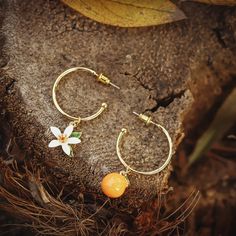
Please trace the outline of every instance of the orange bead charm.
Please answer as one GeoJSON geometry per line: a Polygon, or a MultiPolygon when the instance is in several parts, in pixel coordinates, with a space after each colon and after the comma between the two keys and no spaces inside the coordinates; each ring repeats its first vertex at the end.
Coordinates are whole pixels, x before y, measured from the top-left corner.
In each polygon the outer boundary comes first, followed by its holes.
{"type": "Polygon", "coordinates": [[[128,181],[125,176],[122,175],[118,173],[110,173],[104,177],[101,183],[102,190],[105,195],[111,198],[117,198],[123,195],[123,194],[128,186],[128,181]]]}

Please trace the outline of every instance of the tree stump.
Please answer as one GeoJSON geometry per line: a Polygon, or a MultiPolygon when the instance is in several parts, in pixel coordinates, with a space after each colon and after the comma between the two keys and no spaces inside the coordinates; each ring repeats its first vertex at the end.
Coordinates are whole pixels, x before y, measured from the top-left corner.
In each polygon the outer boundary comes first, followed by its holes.
{"type": "MultiPolygon", "coordinates": [[[[202,98],[208,98],[208,92],[201,93],[201,87],[212,88],[212,101],[219,93],[218,88],[227,83],[235,72],[235,62],[233,55],[235,51],[235,8],[209,6],[193,3],[187,3],[180,5],[188,17],[185,21],[153,27],[127,29],[103,25],[86,18],[57,1],[30,0],[24,1],[8,1],[1,3],[2,32],[1,39],[2,70],[1,85],[1,103],[5,105],[9,121],[13,128],[18,142],[30,158],[35,159],[50,169],[52,174],[61,179],[62,185],[69,185],[81,192],[93,192],[102,197],[100,183],[103,177],[108,173],[125,169],[116,157],[116,140],[122,127],[126,127],[130,133],[125,137],[121,151],[126,161],[131,165],[142,170],[148,170],[158,167],[165,161],[168,151],[168,144],[164,135],[152,126],[147,127],[131,113],[134,111],[151,115],[154,121],[161,124],[168,130],[173,141],[174,152],[184,136],[183,123],[191,117],[200,117],[194,109],[202,98]],[[84,66],[103,73],[122,89],[119,90],[100,84],[91,77],[83,73],[73,74],[60,84],[59,102],[68,113],[82,117],[91,114],[99,108],[102,102],[108,102],[108,109],[94,121],[81,123],[78,128],[82,133],[82,143],[75,149],[75,158],[69,158],[63,154],[60,148],[50,149],[46,146],[53,138],[48,131],[50,126],[57,126],[63,130],[71,121],[59,113],[53,105],[51,91],[56,77],[65,70],[77,66],[84,66]],[[202,70],[202,78],[197,77],[199,70],[195,69],[195,76],[191,76],[191,68],[202,68],[198,65],[204,65],[219,79],[214,82],[206,84],[211,78],[202,70]],[[228,68],[229,74],[222,78],[221,73],[215,74],[219,64],[228,68]],[[201,94],[194,101],[193,94],[201,94]]],[[[130,175],[129,179],[131,184],[122,200],[134,204],[145,201],[156,194],[161,185],[167,188],[171,165],[159,175],[153,176],[130,175]]]]}

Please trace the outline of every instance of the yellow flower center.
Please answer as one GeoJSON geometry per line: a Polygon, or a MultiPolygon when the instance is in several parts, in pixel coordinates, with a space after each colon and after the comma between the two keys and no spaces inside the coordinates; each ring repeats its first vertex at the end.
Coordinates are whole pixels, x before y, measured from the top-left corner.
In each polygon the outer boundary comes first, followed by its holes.
{"type": "Polygon", "coordinates": [[[58,137],[58,140],[62,143],[63,143],[67,142],[68,138],[66,135],[62,134],[58,137]]]}

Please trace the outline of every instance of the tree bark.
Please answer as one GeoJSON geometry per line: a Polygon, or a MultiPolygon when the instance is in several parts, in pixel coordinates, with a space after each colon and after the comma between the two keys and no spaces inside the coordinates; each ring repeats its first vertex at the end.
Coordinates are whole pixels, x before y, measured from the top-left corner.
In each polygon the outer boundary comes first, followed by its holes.
{"type": "MultiPolygon", "coordinates": [[[[70,185],[82,192],[93,192],[101,196],[100,183],[105,174],[125,169],[116,157],[116,140],[121,128],[126,127],[130,132],[125,138],[121,151],[126,161],[131,165],[141,170],[149,170],[161,165],[165,161],[168,151],[168,144],[163,134],[151,126],[147,127],[132,114],[133,111],[146,113],[152,116],[153,121],[160,123],[168,130],[173,141],[173,151],[176,150],[184,135],[183,123],[187,124],[188,130],[193,126],[186,121],[201,118],[197,108],[204,97],[211,104],[221,92],[220,88],[231,81],[235,73],[235,8],[208,6],[195,3],[186,3],[181,6],[188,17],[185,21],[153,27],[127,29],[103,25],[86,18],[57,1],[30,0],[24,1],[10,1],[4,1],[1,7],[2,25],[1,45],[2,53],[1,103],[5,105],[9,121],[13,128],[18,142],[26,152],[29,158],[35,158],[50,169],[52,174],[60,178],[62,185],[70,185]],[[48,131],[50,126],[57,126],[63,130],[70,121],[58,112],[52,102],[51,90],[56,77],[65,70],[77,66],[84,66],[105,74],[116,84],[120,86],[121,91],[98,83],[93,78],[82,73],[70,77],[60,85],[60,104],[68,113],[82,117],[91,114],[99,108],[102,102],[108,102],[108,109],[94,121],[81,123],[78,129],[83,132],[82,141],[76,149],[74,158],[67,158],[59,148],[49,149],[47,145],[53,137],[48,131]],[[218,65],[225,68],[219,72],[218,65]]],[[[131,204],[136,204],[154,196],[161,185],[167,188],[171,165],[159,175],[147,176],[132,174],[129,178],[131,184],[122,201],[126,200],[131,204]]],[[[207,105],[202,111],[207,110],[210,105],[207,105]]]]}

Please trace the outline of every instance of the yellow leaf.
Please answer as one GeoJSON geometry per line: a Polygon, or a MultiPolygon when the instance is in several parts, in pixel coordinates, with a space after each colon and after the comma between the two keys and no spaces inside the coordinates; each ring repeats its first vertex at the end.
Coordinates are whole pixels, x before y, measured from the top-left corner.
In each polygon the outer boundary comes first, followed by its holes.
{"type": "Polygon", "coordinates": [[[76,10],[82,14],[96,21],[106,24],[123,27],[135,27],[156,25],[181,20],[186,18],[183,12],[177,8],[174,4],[167,0],[61,0],[66,4],[72,8],[76,10]]]}
{"type": "Polygon", "coordinates": [[[236,5],[236,0],[184,0],[187,1],[194,1],[204,3],[210,4],[221,5],[225,5],[232,6],[236,5]]]}

